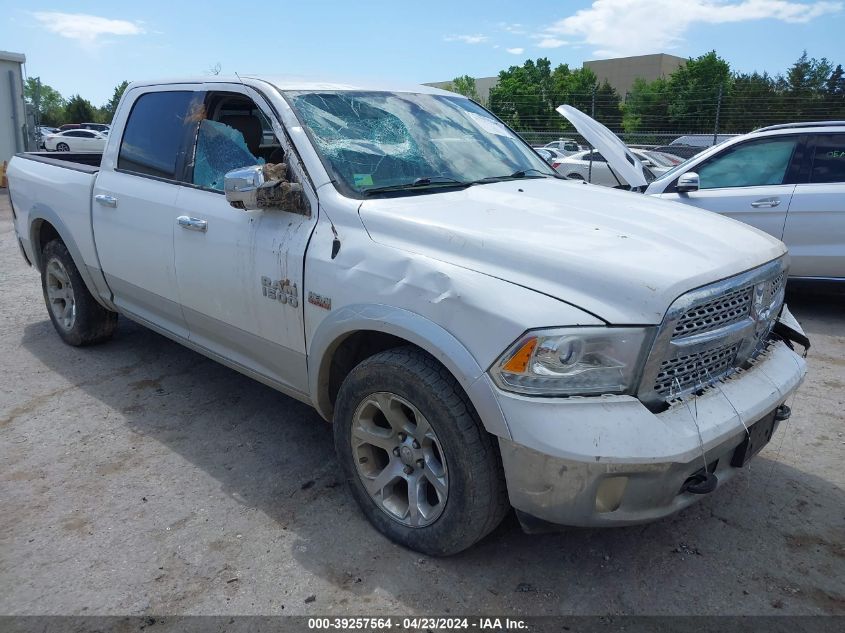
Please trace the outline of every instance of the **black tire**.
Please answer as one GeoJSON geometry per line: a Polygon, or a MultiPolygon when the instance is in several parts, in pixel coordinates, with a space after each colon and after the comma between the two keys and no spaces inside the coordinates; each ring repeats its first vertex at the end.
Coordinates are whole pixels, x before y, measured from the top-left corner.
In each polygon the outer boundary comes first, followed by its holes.
{"type": "Polygon", "coordinates": [[[70,150],[69,146],[65,143],[61,142],[63,143],[58,143],[56,147],[56,151],[68,152],[70,150]]]}
{"type": "Polygon", "coordinates": [[[339,461],[354,497],[370,522],[388,538],[408,548],[433,556],[451,555],[470,547],[489,533],[499,524],[509,509],[503,470],[495,438],[484,429],[465,393],[452,375],[430,355],[414,346],[389,349],[365,360],[353,369],[343,382],[338,395],[333,420],[335,447],[339,461]],[[372,394],[389,391],[412,404],[425,418],[436,435],[448,468],[448,493],[441,513],[433,523],[420,527],[407,526],[390,516],[368,493],[359,475],[352,446],[352,429],[357,409],[372,394]]]}
{"type": "MultiPolygon", "coordinates": [[[[116,328],[118,315],[100,305],[88,290],[66,246],[59,240],[53,240],[46,245],[42,254],[42,289],[48,313],[55,329],[65,343],[75,346],[82,346],[96,344],[111,338],[116,328]],[[55,288],[55,274],[58,270],[64,273],[69,281],[70,291],[75,307],[72,319],[63,320],[56,314],[59,309],[50,297],[51,288],[55,288]]],[[[60,301],[57,305],[65,307],[60,301]]]]}

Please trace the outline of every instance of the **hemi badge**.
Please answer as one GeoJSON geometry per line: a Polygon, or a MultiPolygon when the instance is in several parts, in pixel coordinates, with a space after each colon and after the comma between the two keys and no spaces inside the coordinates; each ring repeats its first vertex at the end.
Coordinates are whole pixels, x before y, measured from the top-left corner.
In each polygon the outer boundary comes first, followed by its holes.
{"type": "Polygon", "coordinates": [[[322,308],[327,310],[331,310],[331,298],[320,295],[309,291],[308,302],[322,308]]]}

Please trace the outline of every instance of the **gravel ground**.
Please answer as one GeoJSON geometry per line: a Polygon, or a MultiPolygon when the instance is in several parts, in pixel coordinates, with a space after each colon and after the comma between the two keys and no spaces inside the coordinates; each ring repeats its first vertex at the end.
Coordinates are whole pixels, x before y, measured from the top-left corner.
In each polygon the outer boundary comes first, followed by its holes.
{"type": "Polygon", "coordinates": [[[368,526],[338,478],[329,427],[307,407],[122,318],[115,340],[95,348],[77,349],[61,344],[47,317],[36,272],[24,264],[15,242],[6,196],[0,198],[0,490],[0,614],[514,614],[845,614],[845,408],[845,294],[791,293],[788,302],[812,339],[809,378],[792,402],[794,416],[748,469],[718,492],[676,516],[645,526],[611,529],[571,529],[558,535],[523,535],[513,517],[472,550],[448,559],[427,558],[391,544],[368,526]]]}

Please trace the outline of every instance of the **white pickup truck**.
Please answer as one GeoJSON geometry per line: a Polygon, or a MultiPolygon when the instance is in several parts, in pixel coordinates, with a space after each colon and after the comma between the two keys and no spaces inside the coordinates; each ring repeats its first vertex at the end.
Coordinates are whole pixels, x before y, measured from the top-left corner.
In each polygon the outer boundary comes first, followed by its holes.
{"type": "Polygon", "coordinates": [[[394,88],[298,83],[263,77],[132,83],[120,103],[103,157],[71,154],[18,154],[8,171],[15,226],[24,257],[40,270],[47,309],[61,339],[75,346],[109,339],[121,314],[316,408],[332,424],[337,457],[359,505],[375,527],[399,543],[436,556],[458,552],[487,535],[513,506],[527,531],[555,525],[616,526],[648,521],[671,514],[718,488],[763,447],[789,411],[786,401],[805,377],[805,363],[792,344],[807,341],[783,304],[788,255],[782,242],[737,222],[674,203],[563,180],[523,141],[487,110],[460,96],[428,87],[394,88]]]}

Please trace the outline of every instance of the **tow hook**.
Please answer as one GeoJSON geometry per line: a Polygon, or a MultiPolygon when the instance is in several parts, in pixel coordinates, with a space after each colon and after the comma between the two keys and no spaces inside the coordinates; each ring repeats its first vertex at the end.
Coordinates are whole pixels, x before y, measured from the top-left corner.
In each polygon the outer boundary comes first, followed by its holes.
{"type": "Polygon", "coordinates": [[[694,494],[708,494],[714,491],[718,484],[718,478],[712,473],[702,470],[695,473],[686,480],[682,487],[682,492],[688,492],[694,494]]]}
{"type": "Polygon", "coordinates": [[[775,416],[775,420],[779,422],[789,419],[791,415],[791,409],[788,405],[783,404],[776,409],[775,416]]]}

